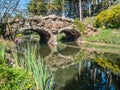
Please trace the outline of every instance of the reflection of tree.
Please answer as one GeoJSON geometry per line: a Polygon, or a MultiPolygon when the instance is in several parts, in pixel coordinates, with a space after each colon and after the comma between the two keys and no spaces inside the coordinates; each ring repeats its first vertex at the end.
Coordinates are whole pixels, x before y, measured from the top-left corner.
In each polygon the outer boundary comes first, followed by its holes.
{"type": "Polygon", "coordinates": [[[83,61],[82,64],[81,72],[80,76],[78,72],[71,80],[67,82],[65,86],[60,89],[61,90],[88,90],[86,89],[91,90],[115,90],[115,88],[118,89],[120,89],[120,87],[118,86],[120,82],[120,77],[116,78],[117,76],[112,74],[110,70],[106,70],[106,71],[102,69],[100,69],[102,68],[98,66],[97,63],[90,63],[91,65],[90,69],[89,67],[88,69],[89,61],[85,62],[87,61],[83,61]]]}
{"type": "Polygon", "coordinates": [[[111,70],[112,72],[116,73],[120,73],[120,67],[114,63],[107,60],[96,60],[97,64],[105,69],[107,68],[111,70]]]}

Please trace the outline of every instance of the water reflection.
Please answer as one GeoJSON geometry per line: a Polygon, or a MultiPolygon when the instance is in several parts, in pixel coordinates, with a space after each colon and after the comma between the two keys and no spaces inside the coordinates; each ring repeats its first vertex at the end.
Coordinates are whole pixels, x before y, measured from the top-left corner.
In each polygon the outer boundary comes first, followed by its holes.
{"type": "MultiPolygon", "coordinates": [[[[81,47],[78,47],[76,43],[60,43],[57,45],[53,45],[41,44],[34,42],[30,44],[34,45],[32,46],[36,45],[37,49],[37,55],[40,55],[46,62],[51,69],[55,74],[55,90],[95,90],[120,90],[120,85],[119,87],[120,81],[120,55],[118,54],[116,54],[105,52],[104,53],[96,50],[81,49],[81,47]]],[[[25,44],[26,43],[22,44],[25,45],[25,44]]],[[[22,48],[24,47],[19,47],[22,48]]]]}
{"type": "Polygon", "coordinates": [[[47,55],[48,57],[51,52],[51,50],[47,44],[44,44],[40,45],[40,47],[39,52],[38,52],[41,57],[41,58],[45,58],[47,55]]]}
{"type": "Polygon", "coordinates": [[[77,64],[63,70],[60,70],[56,72],[56,86],[55,90],[119,90],[120,88],[119,84],[120,82],[120,77],[114,74],[108,69],[104,69],[97,65],[97,63],[93,62],[91,62],[87,60],[88,61],[83,61],[82,63],[80,74],[79,71],[79,64],[77,64]]]}

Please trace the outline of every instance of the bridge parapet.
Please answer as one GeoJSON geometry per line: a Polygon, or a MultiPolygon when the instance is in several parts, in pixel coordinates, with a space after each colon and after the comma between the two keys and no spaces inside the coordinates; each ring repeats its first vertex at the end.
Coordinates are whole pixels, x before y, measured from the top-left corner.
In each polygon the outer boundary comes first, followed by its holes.
{"type": "Polygon", "coordinates": [[[55,43],[57,42],[56,37],[56,35],[60,33],[61,32],[65,33],[66,35],[67,36],[71,38],[74,37],[72,38],[77,39],[80,35],[81,34],[77,31],[73,29],[73,24],[74,20],[72,19],[61,17],[59,17],[55,15],[50,15],[48,16],[43,17],[41,16],[35,16],[31,18],[27,19],[17,19],[10,22],[11,27],[13,30],[17,30],[17,32],[24,32],[26,30],[31,30],[36,32],[40,35],[42,40],[40,41],[46,40],[45,42],[51,43],[55,43]]]}
{"type": "Polygon", "coordinates": [[[39,16],[35,16],[29,19],[19,19],[21,20],[17,19],[10,22],[10,23],[13,29],[19,29],[21,32],[22,28],[23,30],[28,28],[28,29],[32,28],[31,29],[37,28],[38,29],[45,28],[51,31],[52,32],[56,32],[57,30],[62,28],[71,26],[73,23],[73,19],[66,18],[60,17],[54,15],[50,15],[48,16],[43,17],[39,16]]]}

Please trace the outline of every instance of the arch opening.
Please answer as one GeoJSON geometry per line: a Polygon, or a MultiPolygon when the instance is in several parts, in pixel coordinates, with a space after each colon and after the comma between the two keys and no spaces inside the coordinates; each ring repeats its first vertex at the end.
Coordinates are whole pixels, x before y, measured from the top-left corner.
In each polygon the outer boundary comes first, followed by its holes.
{"type": "Polygon", "coordinates": [[[38,41],[39,38],[39,42],[42,43],[47,43],[49,39],[51,36],[51,35],[48,31],[37,29],[28,29],[24,30],[21,30],[23,31],[19,33],[22,33],[24,35],[28,35],[30,38],[31,41],[34,37],[36,37],[38,41]]]}
{"type": "Polygon", "coordinates": [[[62,42],[72,41],[76,41],[80,36],[80,34],[77,30],[69,29],[65,29],[67,30],[63,30],[59,32],[59,34],[63,34],[64,32],[64,35],[61,39],[62,42]]]}
{"type": "Polygon", "coordinates": [[[48,43],[48,39],[49,40],[51,36],[50,33],[44,30],[39,30],[38,33],[40,36],[40,43],[48,43]]]}

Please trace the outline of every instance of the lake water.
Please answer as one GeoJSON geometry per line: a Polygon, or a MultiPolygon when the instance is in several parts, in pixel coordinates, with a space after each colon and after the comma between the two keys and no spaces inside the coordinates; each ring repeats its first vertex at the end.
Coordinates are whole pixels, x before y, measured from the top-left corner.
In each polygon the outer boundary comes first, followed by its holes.
{"type": "Polygon", "coordinates": [[[119,49],[114,48],[102,48],[102,49],[98,47],[96,48],[91,47],[87,47],[83,45],[81,47],[79,46],[74,42],[64,43],[58,42],[58,45],[51,45],[35,43],[37,44],[37,48],[38,54],[39,55],[46,60],[46,62],[50,68],[55,74],[55,85],[54,89],[57,90],[120,90],[120,53],[119,49]]]}

